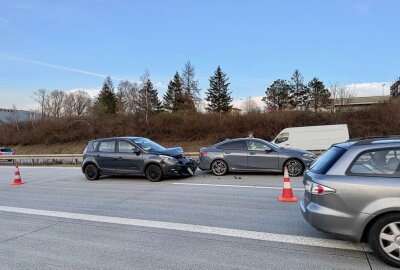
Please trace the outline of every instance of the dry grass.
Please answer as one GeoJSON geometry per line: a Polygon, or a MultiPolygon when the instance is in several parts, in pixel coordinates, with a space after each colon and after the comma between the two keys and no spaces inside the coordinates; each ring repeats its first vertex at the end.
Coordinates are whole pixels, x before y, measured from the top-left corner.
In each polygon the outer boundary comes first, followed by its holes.
{"type": "Polygon", "coordinates": [[[341,113],[292,111],[269,113],[259,113],[243,115],[228,115],[193,113],[189,114],[179,113],[163,113],[152,115],[149,120],[149,126],[135,116],[121,115],[104,117],[90,116],[79,118],[50,119],[21,125],[19,133],[12,124],[0,125],[0,145],[11,146],[20,154],[45,153],[82,153],[88,140],[114,136],[145,136],[166,146],[182,146],[187,152],[198,151],[200,147],[213,144],[226,138],[244,137],[249,130],[254,130],[256,137],[272,140],[282,129],[289,127],[334,124],[348,124],[351,137],[400,134],[400,103],[394,101],[387,103],[369,107],[362,110],[345,112],[341,113]]]}

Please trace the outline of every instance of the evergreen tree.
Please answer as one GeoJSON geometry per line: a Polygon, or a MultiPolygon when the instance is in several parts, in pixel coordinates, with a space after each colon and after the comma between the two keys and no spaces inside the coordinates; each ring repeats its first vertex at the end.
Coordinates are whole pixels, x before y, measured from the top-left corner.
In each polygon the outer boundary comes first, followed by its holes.
{"type": "Polygon", "coordinates": [[[291,85],[290,94],[290,103],[294,108],[302,110],[307,109],[308,109],[310,98],[310,92],[309,88],[305,85],[304,84],[304,79],[302,75],[299,70],[296,69],[293,74],[290,81],[290,87],[291,85]]]}
{"type": "Polygon", "coordinates": [[[155,89],[153,84],[149,78],[147,78],[142,84],[141,88],[139,90],[138,95],[139,99],[138,108],[141,113],[145,116],[147,122],[148,116],[149,114],[162,111],[162,104],[158,97],[158,93],[157,89],[155,89]]]}
{"type": "Polygon", "coordinates": [[[108,76],[105,80],[103,84],[102,89],[99,94],[94,104],[93,109],[95,113],[102,114],[115,114],[116,112],[116,107],[117,101],[116,96],[114,92],[114,88],[113,83],[110,77],[108,76]]]}
{"type": "Polygon", "coordinates": [[[208,105],[207,110],[214,112],[229,112],[232,107],[231,103],[232,99],[230,95],[229,88],[230,83],[228,81],[229,79],[226,74],[222,71],[219,65],[214,74],[214,75],[210,77],[209,82],[210,82],[210,86],[206,94],[207,95],[206,100],[208,101],[208,105]]]}
{"type": "Polygon", "coordinates": [[[275,81],[268,87],[266,93],[265,91],[266,96],[262,98],[265,103],[266,103],[269,108],[273,108],[279,110],[279,111],[283,109],[288,105],[290,101],[290,97],[289,93],[291,89],[291,87],[287,82],[286,80],[279,79],[275,81]]]}
{"type": "Polygon", "coordinates": [[[163,105],[165,109],[171,112],[174,111],[178,111],[179,106],[178,101],[179,101],[179,97],[183,94],[182,84],[181,79],[178,72],[176,72],[173,79],[169,83],[167,91],[163,98],[164,98],[164,100],[163,105]]]}
{"type": "Polygon", "coordinates": [[[171,112],[182,111],[191,111],[195,110],[195,106],[193,100],[190,95],[183,91],[182,79],[177,71],[173,79],[169,83],[167,92],[164,96],[164,100],[163,105],[165,109],[171,112]]]}
{"type": "Polygon", "coordinates": [[[310,89],[310,106],[316,111],[321,108],[323,108],[328,109],[331,104],[332,103],[330,98],[331,94],[322,81],[321,82],[318,78],[314,77],[308,84],[308,88],[310,89]]]}

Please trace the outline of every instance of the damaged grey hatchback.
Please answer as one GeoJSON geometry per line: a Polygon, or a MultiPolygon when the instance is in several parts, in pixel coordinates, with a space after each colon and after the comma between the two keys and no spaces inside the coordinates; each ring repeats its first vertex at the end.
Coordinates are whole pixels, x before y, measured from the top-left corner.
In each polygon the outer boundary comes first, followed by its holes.
{"type": "Polygon", "coordinates": [[[102,175],[129,175],[146,176],[147,179],[154,182],[159,181],[165,177],[176,176],[193,176],[197,167],[196,162],[183,156],[183,149],[180,147],[170,148],[166,148],[146,138],[140,137],[114,137],[89,141],[83,155],[82,171],[88,180],[96,180],[102,175]]]}

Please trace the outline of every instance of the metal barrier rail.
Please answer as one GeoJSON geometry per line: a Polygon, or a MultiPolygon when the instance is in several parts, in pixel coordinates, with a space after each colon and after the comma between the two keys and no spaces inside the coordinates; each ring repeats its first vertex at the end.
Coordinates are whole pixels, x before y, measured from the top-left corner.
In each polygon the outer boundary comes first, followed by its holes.
{"type": "MultiPolygon", "coordinates": [[[[83,154],[37,154],[33,155],[0,155],[0,161],[11,161],[12,164],[29,164],[33,165],[46,164],[72,164],[77,165],[83,161],[83,154]]],[[[198,156],[198,152],[187,152],[183,154],[188,157],[194,157],[198,156]]]]}

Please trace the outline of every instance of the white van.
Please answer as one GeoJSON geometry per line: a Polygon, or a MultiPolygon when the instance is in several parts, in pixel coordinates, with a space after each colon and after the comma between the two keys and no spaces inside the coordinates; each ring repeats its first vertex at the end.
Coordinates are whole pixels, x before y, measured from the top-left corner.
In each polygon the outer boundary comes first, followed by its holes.
{"type": "Polygon", "coordinates": [[[296,148],[313,151],[324,150],[328,149],[331,145],[337,143],[346,141],[349,139],[349,135],[348,128],[346,124],[342,124],[338,125],[331,125],[311,126],[299,127],[287,128],[281,131],[280,133],[272,142],[277,145],[281,147],[288,148],[296,148]]]}

